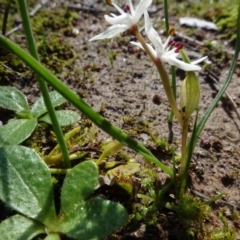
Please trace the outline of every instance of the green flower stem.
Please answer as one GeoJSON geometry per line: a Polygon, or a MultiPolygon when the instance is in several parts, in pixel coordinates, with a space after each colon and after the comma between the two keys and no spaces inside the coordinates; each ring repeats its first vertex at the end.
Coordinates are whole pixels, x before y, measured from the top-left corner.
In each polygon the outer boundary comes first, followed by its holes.
{"type": "Polygon", "coordinates": [[[76,107],[94,123],[104,131],[125,145],[129,147],[140,154],[146,159],[155,164],[160,168],[166,173],[172,176],[172,172],[167,166],[160,162],[157,158],[153,156],[153,154],[142,145],[136,141],[132,139],[126,134],[111,124],[104,118],[96,112],[88,105],[75,93],[71,90],[64,84],[55,76],[48,70],[32,57],[17,45],[10,40],[0,34],[0,45],[1,45],[17,56],[34,71],[38,74],[47,82],[57,91],[70,102],[76,107]]]}
{"type": "MultiPolygon", "coordinates": [[[[169,26],[168,9],[168,0],[164,0],[164,8],[165,24],[165,28],[167,35],[169,31],[169,26]]],[[[176,75],[175,66],[171,66],[172,85],[172,91],[175,99],[176,101],[176,75]]],[[[168,119],[169,124],[170,123],[174,122],[173,121],[174,114],[172,108],[168,119]]]]}
{"type": "Polygon", "coordinates": [[[169,30],[169,25],[168,10],[168,0],[164,0],[164,9],[165,23],[165,27],[167,34],[169,30]]]}
{"type": "Polygon", "coordinates": [[[174,114],[178,120],[181,126],[183,126],[183,120],[181,114],[180,114],[174,97],[172,91],[169,80],[168,75],[161,60],[155,58],[149,49],[144,39],[138,30],[138,29],[135,25],[132,29],[133,34],[135,35],[138,40],[142,45],[144,49],[151,59],[155,64],[161,77],[165,92],[167,96],[169,103],[174,114]]]}
{"type": "MultiPolygon", "coordinates": [[[[50,157],[47,156],[43,157],[44,162],[48,165],[55,165],[61,163],[63,161],[63,157],[62,153],[61,153],[54,155],[50,157]]],[[[69,157],[71,161],[74,160],[79,159],[84,157],[89,153],[87,152],[79,152],[77,153],[71,154],[69,157]]]]}
{"type": "MultiPolygon", "coordinates": [[[[186,150],[187,153],[185,157],[186,161],[185,163],[184,172],[181,168],[181,178],[180,187],[179,185],[175,186],[177,187],[176,191],[177,195],[177,198],[182,198],[185,192],[186,184],[187,182],[189,169],[192,158],[192,156],[194,149],[194,139],[196,139],[197,129],[198,112],[198,110],[195,119],[195,121],[192,133],[192,135],[188,144],[186,150]]],[[[183,169],[182,165],[181,166],[183,169]]]]}
{"type": "Polygon", "coordinates": [[[172,91],[169,80],[168,75],[165,68],[164,67],[162,62],[158,59],[155,60],[156,63],[155,63],[157,67],[162,80],[165,91],[169,102],[173,112],[175,116],[178,120],[181,126],[182,128],[183,126],[183,120],[181,115],[179,111],[174,97],[172,91]]]}
{"type": "MultiPolygon", "coordinates": [[[[64,164],[66,168],[70,168],[71,166],[67,146],[63,136],[62,130],[60,127],[56,116],[54,107],[52,105],[48,90],[47,84],[43,81],[39,75],[37,75],[37,79],[39,84],[40,89],[42,93],[45,105],[48,111],[57,140],[60,146],[60,148],[64,157],[64,164]]],[[[35,41],[31,27],[30,22],[26,1],[24,0],[19,0],[17,1],[19,8],[19,9],[22,19],[22,21],[24,28],[26,36],[30,54],[38,61],[39,61],[39,59],[35,41]]]]}
{"type": "Polygon", "coordinates": [[[4,35],[6,34],[7,22],[8,17],[10,8],[11,6],[11,4],[13,0],[8,0],[7,4],[6,2],[6,7],[5,7],[3,20],[2,25],[2,34],[4,35]]]}
{"type": "MultiPolygon", "coordinates": [[[[171,66],[171,70],[172,82],[172,90],[175,101],[176,99],[176,75],[175,66],[171,66]]],[[[172,123],[174,115],[173,111],[171,110],[168,120],[169,123],[172,123]]]]}
{"type": "Polygon", "coordinates": [[[58,174],[56,175],[60,174],[64,174],[65,175],[69,172],[70,172],[71,169],[58,169],[50,168],[49,170],[51,174],[58,174]]]}
{"type": "Polygon", "coordinates": [[[181,158],[180,175],[182,176],[184,173],[186,168],[187,160],[187,138],[188,132],[189,118],[185,118],[187,119],[184,119],[182,131],[182,135],[181,152],[182,155],[181,158]]]}
{"type": "MultiPolygon", "coordinates": [[[[72,130],[65,134],[64,139],[66,143],[71,137],[72,137],[77,134],[80,130],[80,127],[77,127],[73,129],[72,130]]],[[[48,156],[46,157],[51,158],[60,147],[60,146],[58,143],[48,155],[48,156]]]]}

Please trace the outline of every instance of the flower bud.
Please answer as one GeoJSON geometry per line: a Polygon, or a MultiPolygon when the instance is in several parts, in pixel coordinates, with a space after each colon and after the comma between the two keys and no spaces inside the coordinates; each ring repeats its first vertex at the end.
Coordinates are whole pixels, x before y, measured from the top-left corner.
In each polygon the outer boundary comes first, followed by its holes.
{"type": "Polygon", "coordinates": [[[194,72],[187,72],[187,74],[181,86],[180,97],[180,103],[181,109],[184,114],[185,118],[189,118],[190,116],[193,112],[198,106],[200,95],[200,89],[198,80],[194,72]]]}

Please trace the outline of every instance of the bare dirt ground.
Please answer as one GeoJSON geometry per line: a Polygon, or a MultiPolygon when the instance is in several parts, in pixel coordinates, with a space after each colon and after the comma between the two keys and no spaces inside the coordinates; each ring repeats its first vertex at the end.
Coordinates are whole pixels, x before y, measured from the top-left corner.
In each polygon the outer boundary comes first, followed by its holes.
{"type": "MultiPolygon", "coordinates": [[[[168,141],[178,154],[180,150],[180,129],[176,121],[173,122],[172,136],[167,121],[170,109],[160,80],[155,67],[145,53],[129,43],[134,38],[126,37],[100,41],[89,42],[90,38],[103,31],[108,26],[105,22],[103,16],[105,9],[112,9],[101,1],[93,1],[82,0],[61,4],[57,1],[49,1],[44,9],[50,15],[42,33],[49,42],[53,35],[64,46],[62,57],[57,51],[54,58],[54,48],[50,51],[48,47],[40,51],[43,60],[50,56],[57,60],[50,67],[69,87],[75,91],[90,105],[116,126],[130,133],[133,126],[126,124],[126,116],[130,117],[133,123],[148,122],[148,131],[138,132],[133,136],[147,146],[152,145],[150,133],[168,141]],[[75,16],[64,30],[58,28],[59,20],[54,27],[55,18],[62,18],[63,23],[69,19],[68,11],[74,12],[75,16]],[[56,66],[56,62],[61,58],[65,60],[67,50],[68,52],[67,58],[71,60],[59,70],[56,66]]],[[[208,121],[195,149],[190,175],[190,180],[187,191],[203,200],[207,200],[222,192],[226,194],[213,207],[212,215],[208,221],[216,228],[223,225],[218,216],[222,213],[228,221],[229,226],[240,230],[240,160],[240,120],[236,113],[240,105],[240,61],[227,92],[236,104],[237,110],[232,104],[228,97],[224,96],[215,109],[208,121]]],[[[201,57],[204,49],[204,55],[208,55],[211,66],[210,70],[204,69],[198,74],[201,88],[201,93],[199,117],[203,115],[218,91],[220,85],[225,82],[232,57],[233,49],[230,44],[226,44],[227,40],[218,38],[218,32],[213,32],[202,29],[193,29],[189,41],[185,37],[189,32],[186,27],[180,27],[177,16],[170,16],[170,22],[177,32],[176,38],[182,41],[191,60],[201,57]],[[208,48],[201,45],[205,40],[217,40],[227,52],[208,48]],[[219,83],[214,83],[213,78],[219,83]]],[[[172,221],[173,225],[165,227],[142,225],[132,232],[120,232],[115,235],[115,239],[183,239],[178,231],[179,224],[172,221]]],[[[4,76],[0,80],[1,85],[12,85],[23,91],[27,95],[30,102],[34,102],[39,93],[36,81],[31,74],[21,74],[27,70],[24,64],[21,70],[20,65],[14,69],[6,63],[12,73],[4,76]]],[[[152,8],[151,17],[160,35],[165,39],[167,37],[160,31],[164,28],[162,3],[155,3],[152,8]]],[[[25,41],[21,30],[10,35],[10,38],[24,45],[25,41]]],[[[178,90],[184,77],[184,72],[177,70],[177,84],[178,90]]],[[[159,159],[171,167],[171,159],[158,154],[159,159]]],[[[108,137],[101,131],[98,136],[100,140],[108,137]]],[[[131,153],[134,158],[142,161],[141,157],[131,153]]],[[[164,212],[166,218],[171,219],[171,214],[164,212]]],[[[38,31],[38,42],[41,37],[38,31]]],[[[3,115],[1,121],[5,121],[3,115]]],[[[34,18],[40,14],[42,9],[34,18]]]]}

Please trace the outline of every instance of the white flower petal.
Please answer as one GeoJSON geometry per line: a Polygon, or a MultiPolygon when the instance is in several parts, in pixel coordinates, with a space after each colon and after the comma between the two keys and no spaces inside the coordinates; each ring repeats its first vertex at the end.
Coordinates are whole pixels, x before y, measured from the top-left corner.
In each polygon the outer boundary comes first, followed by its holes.
{"type": "MultiPolygon", "coordinates": [[[[156,58],[157,57],[157,53],[154,49],[150,44],[146,43],[153,56],[156,58]]],[[[130,43],[144,50],[144,49],[141,44],[142,43],[130,41],[130,43]]]]}
{"type": "Polygon", "coordinates": [[[137,7],[136,6],[135,14],[131,14],[133,15],[134,23],[138,22],[144,12],[151,4],[152,2],[152,0],[141,0],[137,7]]]}
{"type": "Polygon", "coordinates": [[[126,13],[120,8],[120,6],[119,8],[117,4],[113,3],[111,4],[118,10],[121,15],[124,14],[126,13]]]}
{"type": "Polygon", "coordinates": [[[89,41],[99,40],[100,39],[111,38],[115,37],[119,35],[126,30],[126,26],[124,25],[114,25],[110,27],[106,30],[100,34],[90,39],[89,41]]]}
{"type": "Polygon", "coordinates": [[[171,40],[171,35],[169,35],[166,41],[163,45],[164,50],[165,49],[168,48],[170,40],[171,40]]]}
{"type": "Polygon", "coordinates": [[[141,0],[136,9],[135,11],[132,2],[132,0],[127,0],[127,5],[130,9],[130,12],[128,8],[126,12],[117,5],[118,4],[112,3],[112,4],[118,11],[121,15],[117,16],[115,14],[111,14],[111,16],[107,15],[104,16],[106,21],[110,24],[112,25],[112,26],[102,33],[90,39],[90,41],[107,38],[112,38],[129,29],[140,19],[143,13],[146,9],[151,4],[152,0],[141,0]]]}
{"type": "Polygon", "coordinates": [[[125,12],[125,14],[114,17],[112,17],[108,15],[104,15],[105,20],[110,24],[112,25],[121,24],[126,24],[126,28],[128,28],[127,25],[129,25],[130,22],[130,25],[132,21],[130,16],[128,15],[130,14],[126,14],[125,12]]]}
{"type": "Polygon", "coordinates": [[[189,64],[191,63],[186,63],[174,57],[167,57],[163,56],[162,59],[162,61],[174,66],[175,66],[185,71],[197,71],[201,70],[201,67],[197,65],[189,64]]]}
{"type": "Polygon", "coordinates": [[[145,26],[145,30],[147,34],[152,26],[152,24],[151,24],[149,16],[147,11],[144,11],[145,26]]]}
{"type": "Polygon", "coordinates": [[[195,65],[205,60],[208,57],[204,57],[198,60],[191,63],[185,63],[184,61],[180,60],[177,58],[179,54],[178,50],[180,50],[176,47],[172,47],[169,45],[170,39],[171,41],[171,36],[169,36],[164,44],[163,44],[161,39],[154,28],[153,28],[149,18],[148,12],[144,10],[145,24],[145,30],[147,35],[149,39],[153,44],[155,49],[151,49],[152,53],[154,50],[156,57],[157,58],[158,58],[164,62],[177,67],[183,70],[188,71],[197,71],[201,70],[201,66],[195,65]]]}
{"type": "Polygon", "coordinates": [[[142,43],[131,41],[130,42],[130,43],[144,50],[144,49],[141,44],[142,43]]]}
{"type": "Polygon", "coordinates": [[[198,60],[191,62],[193,63],[190,63],[195,65],[207,59],[209,57],[206,56],[204,57],[203,57],[198,60]]]}
{"type": "MultiPolygon", "coordinates": [[[[150,22],[149,16],[147,12],[147,11],[144,12],[145,22],[145,30],[149,39],[153,44],[155,48],[160,55],[164,52],[164,49],[161,39],[155,30],[152,26],[152,24],[150,22]]],[[[157,56],[160,58],[162,56],[157,56]]]]}

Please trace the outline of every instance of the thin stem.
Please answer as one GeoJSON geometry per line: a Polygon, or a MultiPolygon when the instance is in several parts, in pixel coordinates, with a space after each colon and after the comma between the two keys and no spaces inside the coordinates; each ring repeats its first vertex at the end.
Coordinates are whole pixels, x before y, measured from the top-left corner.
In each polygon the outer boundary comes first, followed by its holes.
{"type": "Polygon", "coordinates": [[[4,15],[2,25],[2,34],[5,35],[6,33],[7,21],[9,13],[9,12],[11,5],[11,4],[13,0],[8,0],[7,5],[4,11],[4,15]]]}
{"type": "Polygon", "coordinates": [[[181,146],[182,150],[181,149],[182,156],[180,171],[180,175],[183,175],[184,172],[186,167],[187,159],[187,142],[188,128],[189,120],[187,117],[184,121],[183,125],[182,134],[182,142],[181,146]]]}
{"type": "Polygon", "coordinates": [[[157,59],[155,64],[156,64],[157,67],[162,80],[163,85],[169,102],[175,116],[178,120],[181,126],[183,127],[183,120],[181,115],[179,111],[173,94],[172,91],[169,80],[168,75],[165,68],[164,67],[162,62],[157,59]]]}
{"type": "MultiPolygon", "coordinates": [[[[67,146],[63,135],[62,130],[60,127],[56,116],[54,107],[52,105],[48,90],[47,85],[44,80],[43,81],[39,75],[37,75],[37,78],[39,85],[41,91],[43,96],[44,102],[48,111],[56,137],[61,149],[64,159],[64,163],[66,168],[70,168],[71,166],[67,146]]],[[[29,49],[30,53],[35,59],[39,61],[38,53],[37,50],[31,26],[28,12],[27,7],[26,0],[19,0],[17,1],[19,8],[19,9],[22,19],[22,21],[26,36],[29,49]]]]}
{"type": "Polygon", "coordinates": [[[143,145],[139,143],[117,128],[96,112],[79,97],[76,93],[71,90],[55,76],[35,59],[31,56],[25,51],[16,44],[10,40],[0,34],[0,44],[18,57],[35,72],[38,74],[56,90],[64,97],[76,107],[94,123],[104,131],[117,140],[121,142],[141,155],[146,159],[155,164],[160,168],[166,173],[172,176],[172,171],[158,159],[147,149],[143,145]]]}
{"type": "Polygon", "coordinates": [[[188,173],[192,157],[192,156],[194,149],[194,140],[196,136],[197,130],[198,110],[195,119],[195,121],[192,133],[192,135],[185,151],[187,152],[186,156],[184,156],[186,160],[184,161],[187,161],[183,164],[182,162],[181,167],[183,169],[180,169],[181,173],[181,179],[178,196],[176,197],[181,198],[184,194],[186,185],[188,176],[188,173]],[[183,166],[184,164],[184,168],[183,166]]]}
{"type": "Polygon", "coordinates": [[[138,28],[137,27],[133,27],[132,32],[133,30],[133,33],[142,45],[144,49],[151,59],[155,64],[161,77],[164,88],[165,91],[170,105],[173,111],[181,126],[183,126],[183,120],[181,114],[180,114],[174,97],[172,91],[169,80],[168,75],[165,68],[164,68],[163,64],[160,60],[155,58],[149,49],[144,39],[138,30],[138,28]]]}
{"type": "Polygon", "coordinates": [[[139,31],[137,26],[133,26],[132,28],[132,32],[138,40],[142,45],[144,49],[154,63],[155,63],[155,59],[156,61],[155,57],[150,50],[147,45],[144,39],[139,31]]]}
{"type": "MultiPolygon", "coordinates": [[[[172,90],[175,101],[176,99],[176,75],[175,66],[171,66],[172,83],[172,90]]],[[[174,115],[173,111],[171,110],[168,120],[169,123],[172,123],[174,115]]]]}
{"type": "MultiPolygon", "coordinates": [[[[167,34],[169,31],[169,24],[168,7],[168,0],[164,0],[164,8],[165,24],[165,30],[167,34]]],[[[176,75],[175,66],[171,66],[172,83],[172,91],[175,99],[176,101],[176,75]]],[[[169,124],[170,123],[174,122],[173,121],[174,114],[172,108],[168,119],[169,124]]]]}
{"type": "MultiPolygon", "coordinates": [[[[73,129],[72,130],[65,134],[64,139],[66,143],[71,137],[72,137],[77,134],[80,130],[80,127],[77,127],[73,129]]],[[[51,158],[60,147],[60,146],[61,145],[57,144],[48,155],[48,156],[46,157],[51,158]]]]}
{"type": "Polygon", "coordinates": [[[165,23],[165,27],[167,34],[169,30],[169,25],[168,10],[168,0],[164,0],[164,9],[165,23]]]}

